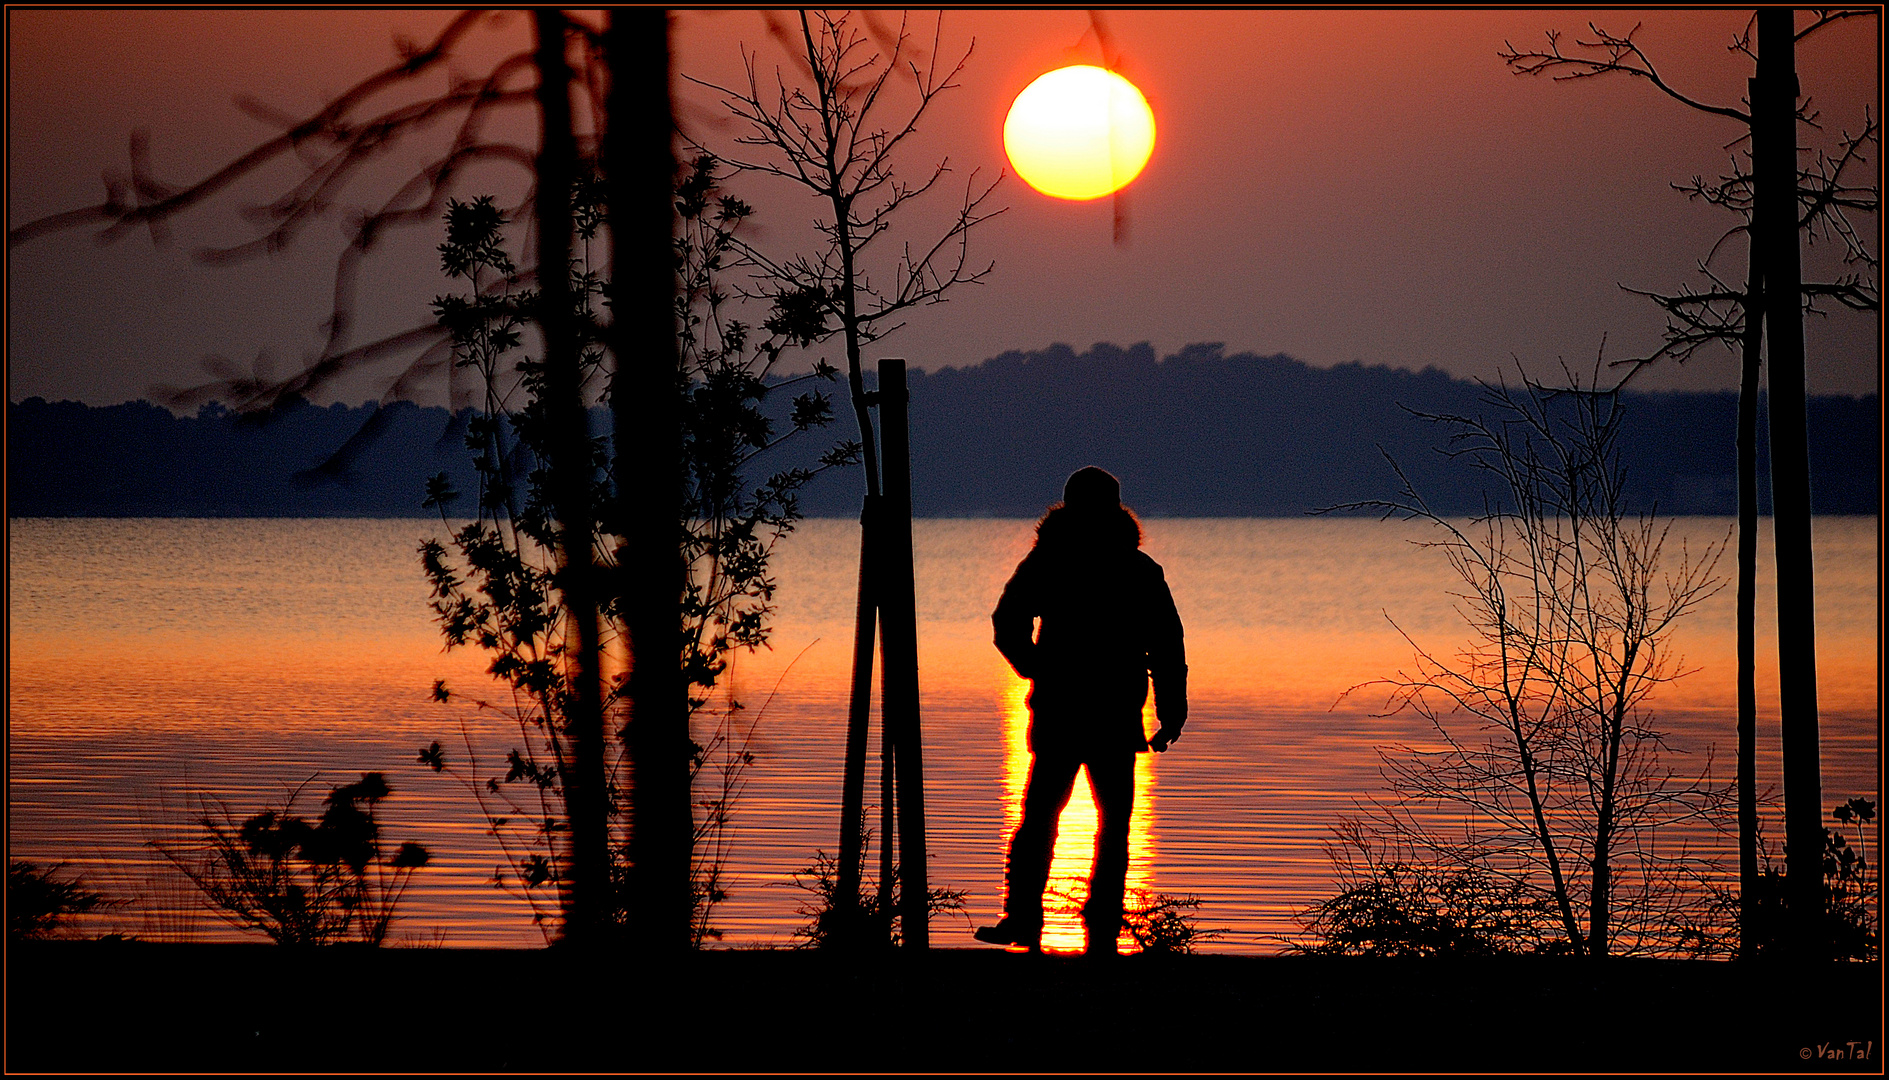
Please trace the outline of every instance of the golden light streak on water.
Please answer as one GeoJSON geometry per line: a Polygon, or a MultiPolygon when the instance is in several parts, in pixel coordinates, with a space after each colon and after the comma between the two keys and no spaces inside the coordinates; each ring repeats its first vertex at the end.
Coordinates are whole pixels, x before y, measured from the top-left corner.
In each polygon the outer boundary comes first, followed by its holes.
{"type": "MultiPolygon", "coordinates": [[[[1098,814],[1085,769],[1077,776],[1070,799],[1060,818],[1045,901],[1044,949],[1051,952],[1079,952],[1087,945],[1079,910],[1087,895],[1087,883],[1093,863],[1098,814]]],[[[1014,678],[1005,693],[1004,726],[1005,839],[1014,834],[1021,821],[1023,795],[1032,759],[1027,737],[1030,714],[1026,701],[1030,683],[1014,678]]],[[[1137,755],[1134,779],[1134,812],[1130,828],[1130,852],[1125,891],[1128,905],[1133,908],[1139,895],[1150,894],[1151,870],[1157,858],[1153,824],[1155,817],[1155,779],[1152,753],[1137,755]]],[[[1125,926],[1117,942],[1120,952],[1139,950],[1125,926]]],[[[1152,702],[1144,708],[1144,728],[1152,721],[1152,702]]]]}

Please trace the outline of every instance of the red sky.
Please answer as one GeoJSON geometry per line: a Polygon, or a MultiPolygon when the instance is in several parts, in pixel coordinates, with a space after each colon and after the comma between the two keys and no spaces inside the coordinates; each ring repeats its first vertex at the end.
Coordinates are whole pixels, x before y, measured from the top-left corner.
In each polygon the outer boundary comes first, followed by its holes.
{"type": "MultiPolygon", "coordinates": [[[[1700,100],[1738,105],[1751,61],[1726,49],[1749,15],[1738,11],[1108,11],[1120,69],[1145,90],[1161,133],[1150,167],[1127,191],[1128,243],[1113,243],[1110,204],[1051,201],[1010,176],[996,198],[1010,209],[973,237],[973,258],[997,262],[989,283],[960,290],[876,349],[923,367],[973,364],[1009,349],[1150,341],[1162,355],[1201,340],[1328,365],[1354,361],[1490,376],[1514,357],[1538,369],[1562,357],[1586,365],[1606,334],[1610,359],[1652,349],[1662,321],[1652,306],[1618,286],[1664,289],[1699,280],[1693,266],[1731,220],[1721,211],[1688,202],[1668,184],[1722,171],[1739,130],[1626,78],[1567,83],[1513,76],[1495,55],[1505,41],[1533,48],[1547,30],[1630,29],[1672,83],[1700,100]]],[[[392,58],[396,32],[420,40],[445,22],[445,12],[360,11],[9,11],[8,223],[98,201],[101,169],[124,165],[128,132],[149,129],[156,176],[185,183],[271,134],[231,101],[240,93],[303,114],[392,58]]],[[[189,253],[205,241],[240,239],[248,227],[238,212],[294,174],[283,169],[179,220],[163,250],[142,233],[102,249],[78,231],[39,240],[8,253],[8,394],[110,403],[143,396],[151,383],[196,383],[206,354],[247,363],[266,352],[282,373],[319,348],[338,227],[315,227],[287,254],[234,267],[196,267],[189,253]]],[[[1099,60],[1085,11],[947,12],[944,52],[976,44],[962,75],[908,150],[913,171],[948,157],[957,179],[1002,170],[1001,124],[1011,98],[1034,77],[1062,63],[1099,60]]],[[[1831,135],[1881,111],[1876,20],[1858,19],[1824,30],[1799,47],[1799,72],[1831,135]]],[[[439,237],[418,229],[387,249],[367,272],[362,337],[415,324],[444,285],[432,254],[439,237]]],[[[675,18],[676,70],[717,82],[739,78],[741,46],[756,51],[763,74],[788,59],[756,12],[694,11],[675,18]]],[[[1840,312],[1808,324],[1812,391],[1860,393],[1879,387],[1879,320],[1840,312]]],[[[790,250],[818,208],[796,192],[751,187],[765,242],[790,250]]],[[[476,34],[461,70],[474,72],[529,41],[523,18],[513,15],[476,34]]],[[[1682,370],[1655,372],[1645,386],[1732,387],[1736,373],[1729,355],[1703,354],[1682,370]]],[[[685,125],[711,147],[732,137],[708,92],[679,81],[685,125]]],[[[467,190],[516,190],[516,177],[491,174],[467,190]]],[[[365,377],[339,394],[352,402],[381,394],[365,377]]],[[[934,15],[914,13],[913,26],[928,44],[934,15]]],[[[521,111],[515,129],[528,142],[534,120],[521,111]]]]}

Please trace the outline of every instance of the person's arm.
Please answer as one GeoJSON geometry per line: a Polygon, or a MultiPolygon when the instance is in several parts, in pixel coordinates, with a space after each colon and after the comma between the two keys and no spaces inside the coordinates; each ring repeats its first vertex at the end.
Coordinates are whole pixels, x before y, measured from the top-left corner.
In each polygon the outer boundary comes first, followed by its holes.
{"type": "Polygon", "coordinates": [[[1150,742],[1150,748],[1160,753],[1178,738],[1188,716],[1187,677],[1183,628],[1169,588],[1158,565],[1155,569],[1151,593],[1148,661],[1160,729],[1150,742]]]}
{"type": "Polygon", "coordinates": [[[992,616],[995,645],[1020,677],[1035,678],[1035,615],[1030,560],[1026,557],[1006,585],[992,616]]]}

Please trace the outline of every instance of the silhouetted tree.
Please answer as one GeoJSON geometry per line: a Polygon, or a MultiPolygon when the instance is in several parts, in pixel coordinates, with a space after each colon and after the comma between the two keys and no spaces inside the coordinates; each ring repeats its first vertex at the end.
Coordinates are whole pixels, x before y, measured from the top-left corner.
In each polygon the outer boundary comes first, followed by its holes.
{"type": "MultiPolygon", "coordinates": [[[[746,87],[705,86],[719,93],[747,131],[733,139],[739,149],[719,155],[739,171],[780,178],[801,186],[821,204],[818,251],[783,255],[740,241],[742,253],[766,275],[758,294],[772,300],[778,312],[768,328],[813,342],[839,335],[845,348],[847,375],[865,468],[860,569],[835,901],[842,914],[856,906],[861,873],[865,761],[879,593],[881,469],[861,360],[864,347],[896,328],[906,311],[943,300],[954,286],[981,281],[994,267],[975,268],[967,255],[970,230],[998,212],[984,209],[996,183],[980,186],[973,171],[954,219],[933,237],[899,245],[875,277],[868,249],[880,250],[909,206],[935,188],[950,171],[948,158],[913,183],[899,179],[894,162],[939,95],[952,88],[971,52],[968,46],[953,64],[940,54],[941,17],[926,51],[913,44],[903,16],[896,31],[856,24],[851,14],[799,12],[798,34],[776,27],[805,81],[792,84],[778,70],[770,87],[748,54],[746,87]],[[883,121],[898,80],[909,76],[913,86],[910,107],[883,121]]],[[[893,741],[889,725],[883,762],[879,919],[891,911],[893,741]]],[[[921,922],[924,888],[906,889],[911,923],[921,922]]],[[[922,944],[922,929],[906,935],[922,944]]]]}
{"type": "MultiPolygon", "coordinates": [[[[517,357],[521,327],[545,302],[540,292],[505,292],[513,266],[504,248],[503,218],[489,197],[450,206],[441,263],[451,277],[469,279],[471,294],[441,296],[435,307],[452,336],[455,355],[486,387],[484,408],[467,426],[479,479],[476,521],[421,549],[437,615],[450,647],[474,644],[492,656],[491,672],[512,686],[520,740],[507,755],[505,771],[483,778],[469,733],[465,740],[471,774],[452,770],[478,801],[513,866],[511,878],[548,930],[568,922],[576,837],[570,835],[578,727],[563,663],[576,638],[560,548],[569,523],[554,512],[558,491],[547,463],[564,434],[550,421],[545,364],[517,357]]],[[[724,310],[720,272],[748,207],[716,191],[712,159],[699,159],[676,188],[680,230],[672,250],[682,286],[671,315],[680,329],[679,385],[665,388],[680,404],[679,454],[683,497],[669,536],[680,537],[683,585],[662,607],[665,644],[678,649],[684,696],[683,795],[706,767],[720,789],[705,792],[694,820],[683,806],[684,947],[714,934],[708,914],[718,900],[729,810],[751,756],[739,701],[706,710],[718,723],[696,743],[686,724],[708,706],[733,651],[766,644],[772,607],[771,554],[798,517],[797,495],[818,471],[853,461],[851,446],[830,448],[815,468],[787,468],[754,485],[750,467],[782,441],[831,422],[832,409],[823,392],[799,394],[779,421],[761,408],[801,382],[833,377],[830,366],[786,381],[771,374],[785,343],[756,335],[724,310]]],[[[624,887],[603,917],[610,926],[634,924],[637,946],[660,954],[672,949],[643,939],[646,919],[632,892],[638,875],[634,807],[635,743],[626,778],[617,760],[605,763],[606,814],[630,819],[626,842],[606,841],[610,881],[624,887]]],[[[651,527],[647,510],[612,498],[603,443],[581,432],[598,515],[581,523],[601,580],[620,578],[629,530],[651,527]]],[[[584,254],[572,264],[569,289],[576,325],[595,329],[602,300],[619,290],[592,266],[591,251],[607,219],[599,185],[581,181],[571,209],[584,254]]],[[[615,726],[635,704],[634,666],[627,683],[619,672],[602,689],[602,715],[615,726]]],[[[601,605],[598,623],[605,643],[628,638],[629,608],[618,603],[601,605]]],[[[580,383],[605,366],[604,352],[592,333],[577,353],[580,383]]],[[[429,503],[444,512],[452,494],[443,475],[432,483],[429,503]]],[[[437,742],[420,755],[437,772],[451,768],[437,742]]]]}
{"type": "MultiPolygon", "coordinates": [[[[312,223],[347,212],[348,242],[336,263],[333,308],[321,351],[285,380],[218,365],[213,382],[167,395],[173,405],[221,397],[240,410],[264,412],[330,386],[337,377],[390,357],[405,363],[386,384],[389,401],[433,375],[449,378],[454,405],[468,404],[488,388],[459,381],[464,344],[441,319],[361,344],[354,340],[357,270],[397,227],[437,223],[477,163],[509,163],[528,181],[521,204],[488,207],[496,221],[533,221],[539,242],[535,260],[491,275],[487,286],[502,292],[536,291],[530,310],[504,312],[539,328],[543,352],[529,374],[544,466],[544,517],[558,562],[548,586],[558,597],[552,608],[572,634],[542,686],[560,700],[557,716],[572,723],[569,762],[557,762],[557,784],[570,783],[567,818],[549,825],[570,830],[573,847],[567,928],[575,938],[599,936],[619,905],[612,893],[600,611],[621,613],[630,648],[646,662],[631,664],[632,719],[625,733],[634,754],[631,892],[639,923],[638,943],[669,952],[691,941],[690,839],[692,758],[681,611],[687,587],[680,401],[686,387],[677,347],[667,13],[655,8],[612,13],[607,31],[551,8],[532,12],[533,47],[511,52],[471,79],[451,70],[476,28],[517,15],[473,10],[456,15],[429,43],[398,42],[399,58],[310,115],[297,118],[251,109],[283,129],[194,184],[175,188],[151,177],[145,139],[133,134],[129,176],[109,175],[102,203],[14,227],[10,245],[66,229],[99,226],[98,239],[113,241],[142,226],[156,233],[179,212],[212,199],[274,162],[299,160],[302,178],[251,217],[262,225],[253,241],[199,253],[206,262],[229,262],[284,248],[312,223]],[[563,269],[570,264],[572,188],[584,174],[579,160],[601,169],[601,187],[623,224],[610,235],[618,284],[608,327],[584,310],[563,269]],[[612,471],[622,487],[613,506],[594,487],[594,451],[584,420],[584,393],[605,345],[618,363],[611,391],[618,435],[612,471]],[[451,125],[451,143],[378,196],[354,194],[376,181],[368,166],[423,129],[451,125]],[[540,137],[535,147],[492,135],[502,112],[534,108],[540,137]],[[600,518],[620,544],[606,580],[591,541],[600,518]],[[428,80],[448,76],[443,92],[428,80]]],[[[761,518],[792,521],[779,502],[792,491],[776,488],[761,518]]],[[[496,427],[507,409],[495,407],[486,417],[496,427]]],[[[501,471],[500,487],[519,479],[501,471]]]]}
{"type": "Polygon", "coordinates": [[[1398,499],[1349,504],[1427,523],[1439,537],[1423,544],[1444,553],[1463,586],[1457,609],[1469,624],[1472,640],[1452,659],[1418,645],[1414,669],[1363,686],[1389,686],[1391,713],[1408,710],[1428,722],[1442,746],[1429,752],[1400,747],[1383,756],[1397,801],[1380,824],[1459,866],[1487,867],[1549,901],[1567,951],[1590,956],[1654,947],[1684,889],[1673,878],[1685,865],[1651,850],[1656,829],[1713,813],[1720,799],[1705,780],[1680,781],[1660,762],[1661,740],[1646,702],[1658,685],[1684,673],[1667,648],[1675,623],[1721,586],[1711,574],[1722,546],[1661,566],[1670,525],[1650,514],[1628,521],[1622,509],[1623,480],[1616,444],[1622,412],[1618,394],[1583,386],[1570,374],[1568,386],[1489,387],[1483,398],[1488,416],[1421,415],[1449,431],[1448,454],[1491,480],[1490,509],[1464,524],[1433,511],[1406,478],[1398,499]],[[1414,813],[1438,806],[1460,808],[1476,823],[1467,842],[1441,838],[1414,813]]]}
{"type": "Polygon", "coordinates": [[[1559,81],[1619,74],[1645,79],[1673,99],[1703,113],[1732,119],[1747,128],[1749,167],[1733,157],[1730,173],[1708,182],[1697,176],[1680,191],[1739,213],[1744,223],[1726,232],[1698,267],[1712,287],[1666,294],[1631,290],[1655,301],[1670,316],[1664,342],[1653,354],[1630,361],[1629,373],[1667,356],[1682,363],[1707,343],[1720,342],[1741,355],[1740,401],[1736,445],[1738,484],[1738,764],[1741,925],[1750,941],[1759,888],[1755,759],[1755,595],[1757,524],[1756,428],[1761,346],[1770,322],[1772,487],[1778,567],[1780,675],[1786,766],[1786,813],[1804,941],[1813,940],[1817,884],[1813,871],[1821,798],[1815,691],[1814,615],[1803,367],[1802,312],[1816,312],[1819,297],[1858,311],[1879,311],[1876,258],[1848,217],[1849,212],[1875,213],[1879,189],[1850,180],[1867,147],[1879,141],[1877,121],[1866,114],[1860,132],[1842,134],[1834,153],[1821,153],[1809,167],[1799,165],[1796,124],[1815,125],[1816,115],[1800,104],[1793,57],[1796,42],[1840,20],[1879,13],[1873,9],[1818,9],[1809,25],[1796,30],[1790,9],[1763,9],[1730,47],[1757,62],[1747,110],[1698,102],[1668,84],[1629,33],[1619,36],[1590,25],[1592,40],[1575,40],[1576,53],[1563,52],[1558,32],[1550,32],[1547,51],[1524,52],[1507,45],[1500,55],[1518,75],[1550,73],[1559,81]],[[1860,268],[1831,282],[1800,282],[1798,235],[1810,241],[1833,240],[1842,246],[1845,265],[1860,268]],[[1750,238],[1744,287],[1726,283],[1710,264],[1725,242],[1741,232],[1750,238]]]}

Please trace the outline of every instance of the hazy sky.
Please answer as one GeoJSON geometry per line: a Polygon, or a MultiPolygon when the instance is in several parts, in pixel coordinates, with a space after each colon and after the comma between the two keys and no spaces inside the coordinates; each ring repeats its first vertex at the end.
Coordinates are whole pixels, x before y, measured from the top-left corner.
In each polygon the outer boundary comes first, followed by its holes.
{"type": "MultiPolygon", "coordinates": [[[[873,350],[927,368],[973,364],[1010,349],[1150,341],[1162,356],[1192,342],[1224,342],[1229,351],[1284,352],[1320,366],[1354,361],[1490,376],[1503,364],[1590,363],[1605,335],[1609,359],[1652,350],[1663,320],[1649,302],[1621,290],[1699,283],[1695,265],[1733,220],[1672,190],[1669,183],[1724,172],[1740,125],[1689,110],[1642,81],[1617,78],[1568,83],[1512,75],[1496,55],[1505,42],[1538,47],[1546,30],[1631,29],[1670,82],[1700,100],[1738,105],[1752,64],[1727,48],[1748,11],[1108,11],[1122,72],[1147,93],[1160,131],[1152,162],[1126,193],[1127,243],[1113,242],[1111,201],[1062,203],[1008,176],[994,198],[1009,210],[972,236],[972,258],[997,264],[987,283],[960,289],[873,350]]],[[[268,137],[272,128],[233,102],[242,94],[289,114],[305,114],[394,57],[395,35],[425,40],[448,19],[441,11],[9,11],[8,224],[100,201],[102,170],[125,167],[129,132],[148,129],[154,176],[181,185],[268,137]]],[[[262,355],[283,375],[320,349],[340,226],[324,222],[283,253],[230,266],[198,266],[192,251],[252,234],[243,214],[298,178],[286,164],[177,219],[162,248],[142,231],[102,248],[83,230],[47,237],[8,252],[9,400],[35,395],[105,404],[145,396],[150,385],[199,383],[210,355],[247,367],[262,355]]],[[[911,176],[948,157],[953,174],[908,234],[922,242],[973,170],[988,178],[1005,167],[1000,130],[1011,99],[1036,76],[1065,63],[1100,61],[1084,11],[948,12],[941,52],[975,47],[958,80],[905,152],[911,176]]],[[[1861,18],[1822,31],[1799,47],[1799,75],[1831,136],[1881,112],[1877,22],[1861,18]]],[[[388,245],[366,271],[359,341],[425,321],[428,301],[448,288],[436,269],[437,229],[415,229],[388,245]]],[[[675,16],[676,72],[713,81],[740,79],[742,46],[755,52],[764,78],[788,59],[757,12],[694,11],[675,16]]],[[[1812,392],[1864,393],[1879,388],[1879,320],[1842,311],[1807,324],[1812,392]]],[[[750,185],[761,243],[791,252],[819,207],[794,190],[750,185]]],[[[456,69],[471,75],[530,43],[526,20],[512,13],[479,30],[456,69]]],[[[736,136],[708,91],[677,79],[684,127],[713,148],[736,136]]],[[[1736,363],[1715,351],[1645,379],[1645,387],[1731,388],[1736,363]]],[[[392,149],[351,201],[382,199],[437,141],[392,149]]],[[[384,365],[337,389],[348,402],[379,397],[396,369],[384,365]]],[[[516,169],[469,176],[464,193],[522,191],[516,169]]],[[[530,143],[536,121],[520,108],[506,129],[530,143]]],[[[1719,265],[1741,281],[1742,245],[1730,245],[1719,265]]],[[[934,15],[913,13],[918,40],[929,50],[934,15]]],[[[1807,272],[1829,272],[1821,248],[1807,254],[1807,272]]]]}

